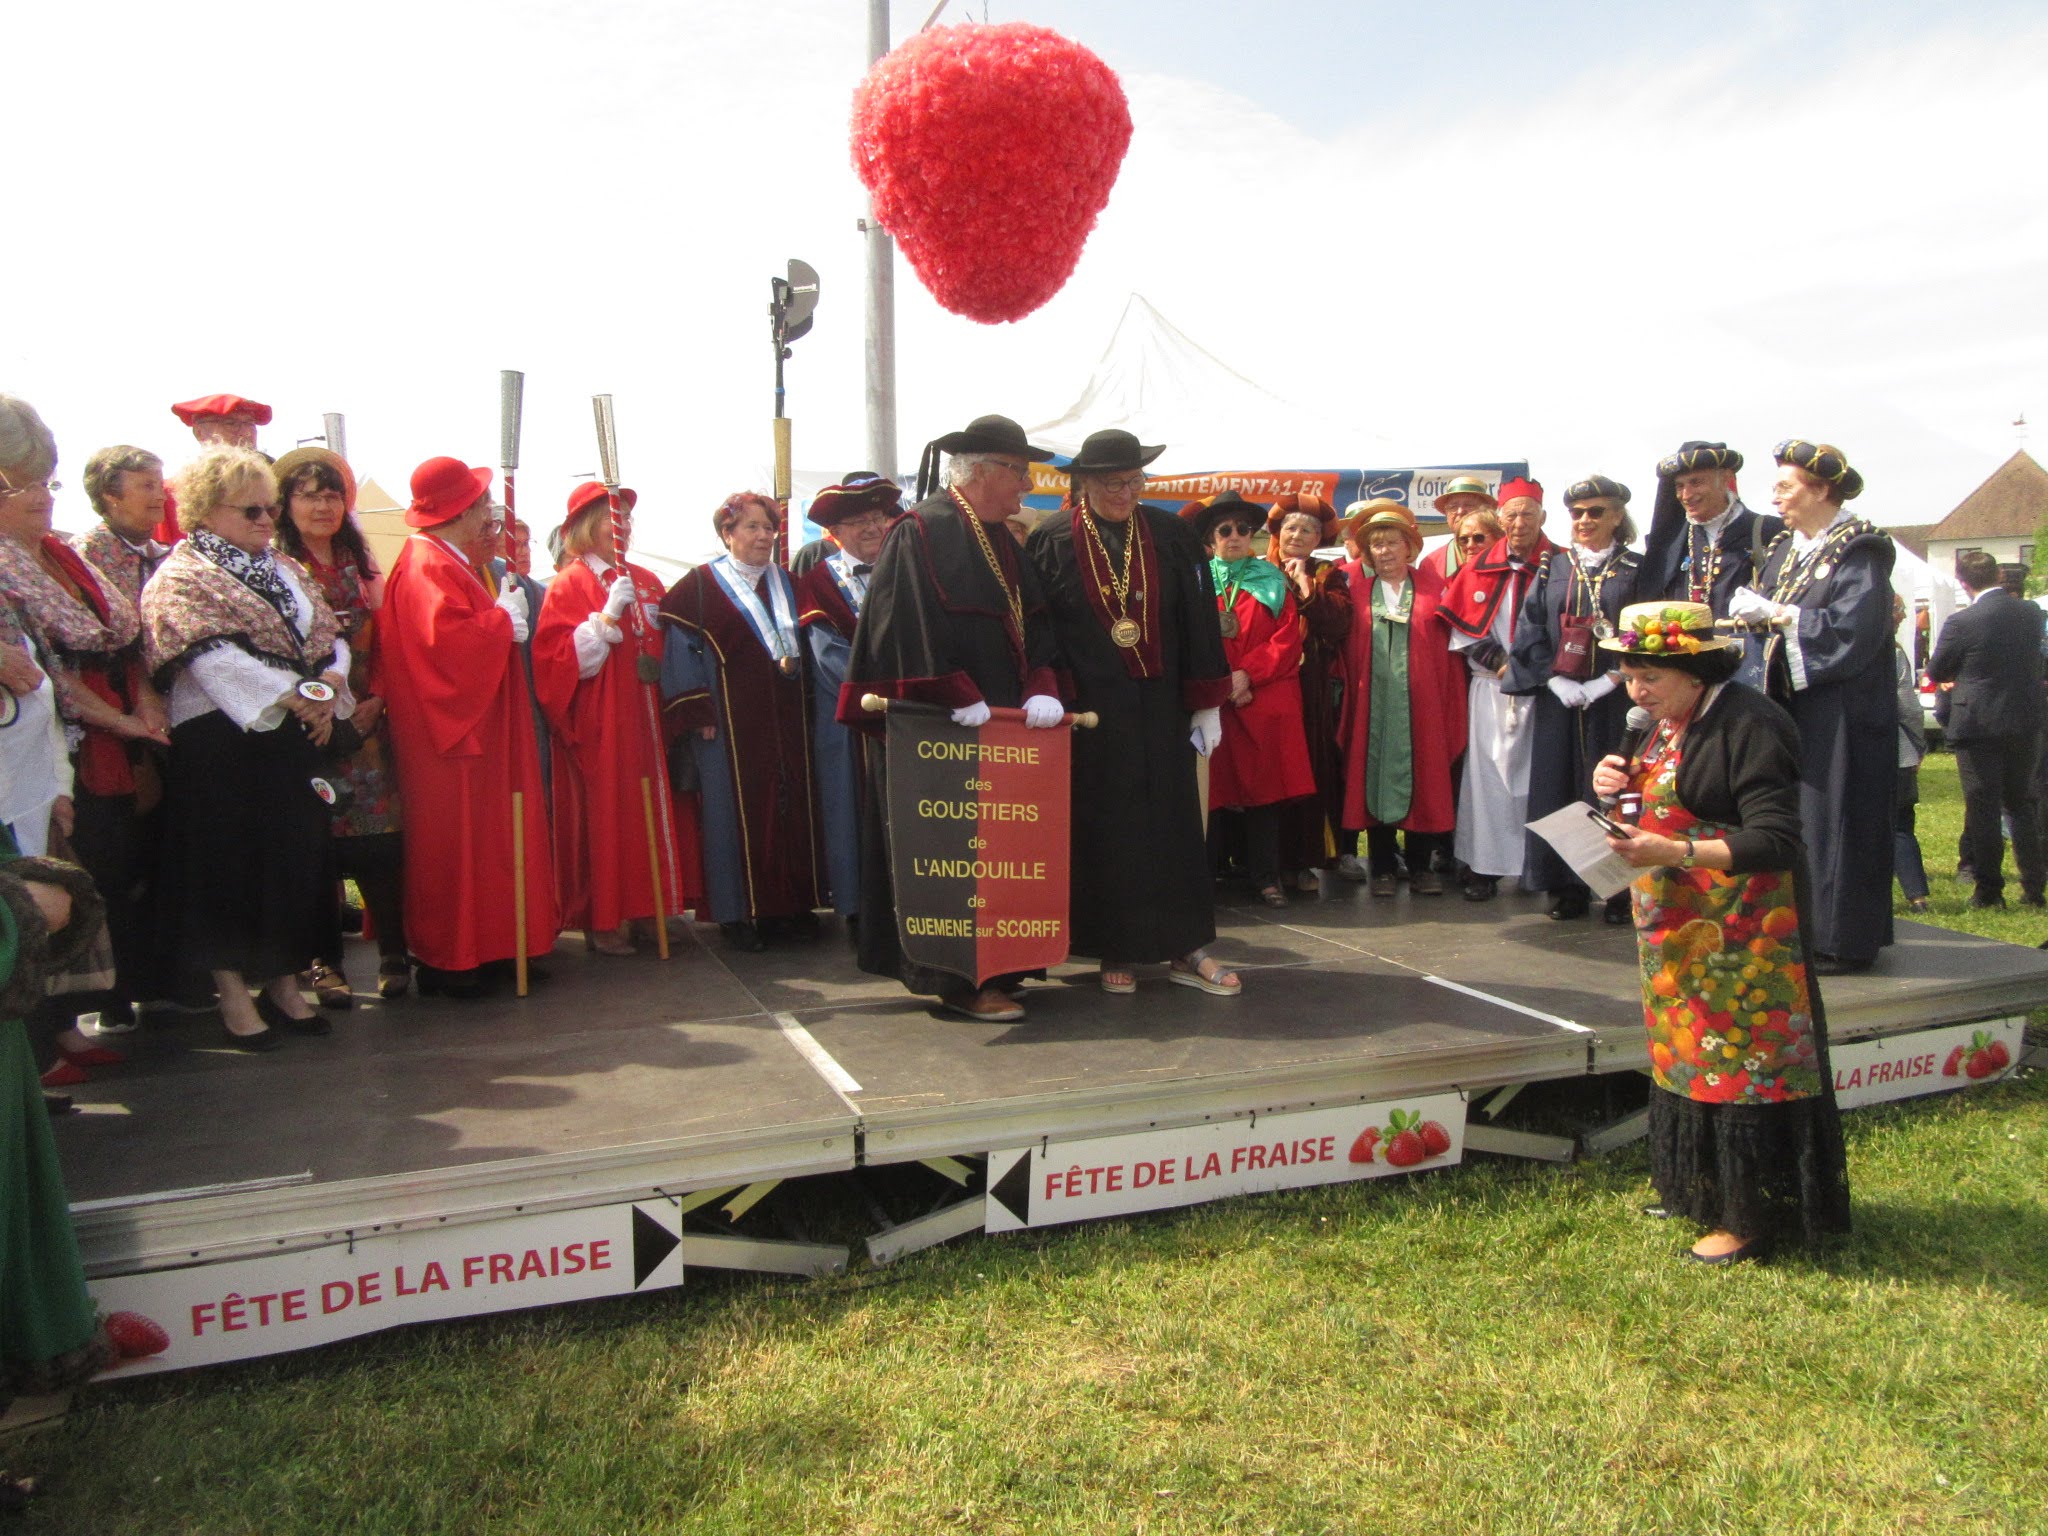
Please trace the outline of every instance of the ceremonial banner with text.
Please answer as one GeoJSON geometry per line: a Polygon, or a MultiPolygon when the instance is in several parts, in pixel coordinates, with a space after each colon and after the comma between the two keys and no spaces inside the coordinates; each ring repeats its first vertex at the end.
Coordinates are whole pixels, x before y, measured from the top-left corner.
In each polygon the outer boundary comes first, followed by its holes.
{"type": "Polygon", "coordinates": [[[887,717],[888,821],[901,946],[909,960],[981,983],[994,976],[1045,968],[1066,959],[1068,950],[1070,742],[1067,728],[1027,729],[1020,710],[1000,710],[981,728],[957,727],[945,711],[924,711],[897,705],[887,717]]]}

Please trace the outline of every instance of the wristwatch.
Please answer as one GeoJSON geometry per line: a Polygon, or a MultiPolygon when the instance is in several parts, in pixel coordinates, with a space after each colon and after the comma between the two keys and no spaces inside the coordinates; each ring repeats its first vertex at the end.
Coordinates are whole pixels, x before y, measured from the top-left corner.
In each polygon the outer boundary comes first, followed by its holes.
{"type": "Polygon", "coordinates": [[[1686,837],[1679,840],[1684,844],[1684,852],[1679,861],[1680,868],[1689,870],[1695,868],[1696,848],[1694,839],[1686,837]]]}

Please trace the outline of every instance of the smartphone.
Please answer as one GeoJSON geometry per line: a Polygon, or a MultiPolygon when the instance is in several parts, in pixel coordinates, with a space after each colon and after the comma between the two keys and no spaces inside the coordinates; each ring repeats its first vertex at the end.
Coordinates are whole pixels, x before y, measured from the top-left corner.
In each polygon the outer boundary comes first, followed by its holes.
{"type": "Polygon", "coordinates": [[[1588,816],[1604,831],[1611,836],[1626,838],[1633,836],[1636,829],[1617,821],[1594,806],[1586,806],[1588,816]]]}

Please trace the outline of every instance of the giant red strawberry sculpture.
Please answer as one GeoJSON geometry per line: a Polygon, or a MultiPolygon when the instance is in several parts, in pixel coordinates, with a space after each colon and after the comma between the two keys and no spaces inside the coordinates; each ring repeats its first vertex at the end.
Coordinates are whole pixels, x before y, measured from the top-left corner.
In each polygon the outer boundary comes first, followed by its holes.
{"type": "Polygon", "coordinates": [[[950,311],[984,323],[1018,320],[1046,303],[1069,278],[1114,183],[1132,131],[1128,105],[1116,76],[1095,55],[1053,31],[1025,23],[936,27],[912,38],[877,62],[854,94],[851,149],[856,170],[873,197],[874,211],[934,298],[950,311]]]}

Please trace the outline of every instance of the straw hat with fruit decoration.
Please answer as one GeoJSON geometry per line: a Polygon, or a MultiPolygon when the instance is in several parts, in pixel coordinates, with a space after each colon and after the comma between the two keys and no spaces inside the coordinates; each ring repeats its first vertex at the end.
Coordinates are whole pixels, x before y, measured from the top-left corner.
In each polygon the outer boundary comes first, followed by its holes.
{"type": "Polygon", "coordinates": [[[1682,601],[1636,603],[1623,608],[1617,624],[1597,642],[1602,649],[1651,660],[1674,655],[1689,655],[1735,647],[1739,643],[1734,637],[1716,630],[1713,612],[1707,604],[1682,601]]]}

